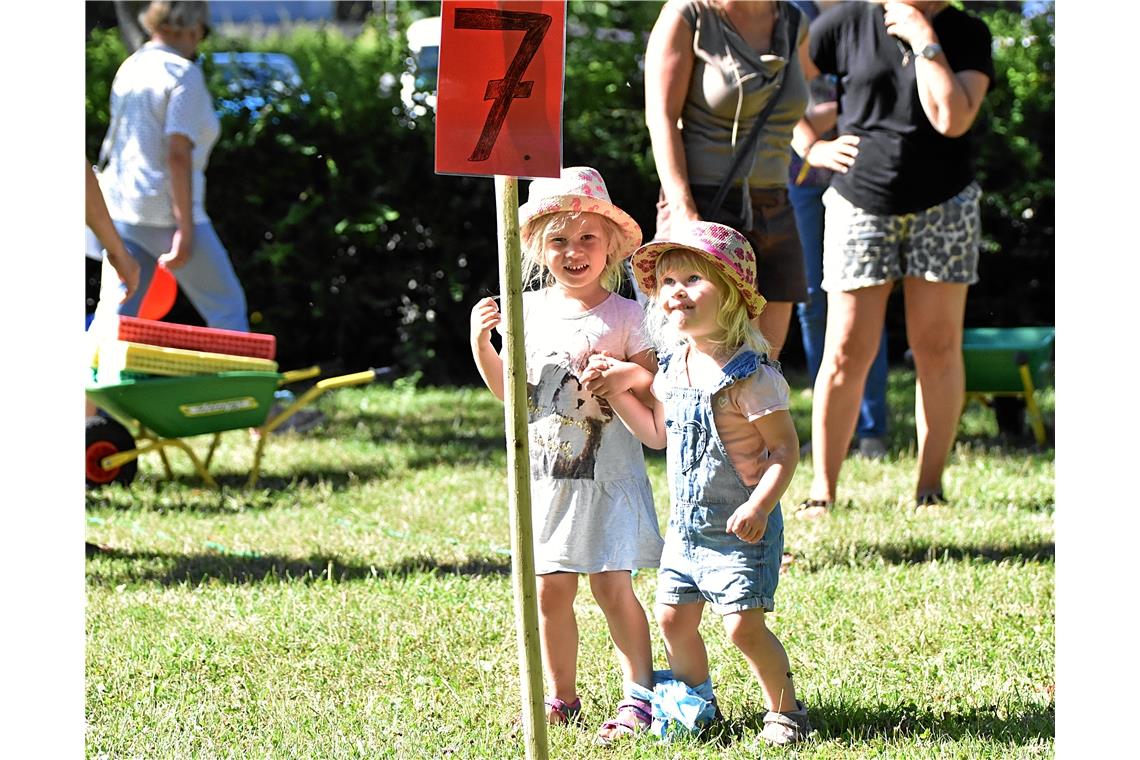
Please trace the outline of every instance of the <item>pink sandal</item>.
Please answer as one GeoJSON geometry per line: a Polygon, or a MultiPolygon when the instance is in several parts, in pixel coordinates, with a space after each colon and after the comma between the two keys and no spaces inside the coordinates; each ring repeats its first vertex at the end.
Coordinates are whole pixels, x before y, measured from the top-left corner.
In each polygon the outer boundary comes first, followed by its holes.
{"type": "Polygon", "coordinates": [[[576,698],[572,704],[556,698],[545,698],[544,703],[547,709],[546,714],[549,725],[563,725],[578,722],[582,708],[580,698],[576,698]]]}
{"type": "Polygon", "coordinates": [[[600,745],[608,745],[620,737],[633,735],[648,730],[652,722],[651,706],[649,702],[633,698],[628,698],[619,703],[615,718],[602,724],[596,738],[596,743],[600,745]]]}

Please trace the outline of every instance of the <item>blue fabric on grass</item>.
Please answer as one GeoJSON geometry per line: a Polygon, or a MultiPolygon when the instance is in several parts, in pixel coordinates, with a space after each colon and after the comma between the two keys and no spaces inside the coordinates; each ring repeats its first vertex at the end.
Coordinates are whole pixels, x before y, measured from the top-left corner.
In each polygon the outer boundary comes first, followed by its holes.
{"type": "Polygon", "coordinates": [[[713,691],[711,676],[695,688],[673,678],[670,670],[653,672],[655,685],[651,701],[653,719],[650,730],[659,740],[667,742],[676,735],[695,734],[714,720],[716,709],[713,700],[713,691]]]}

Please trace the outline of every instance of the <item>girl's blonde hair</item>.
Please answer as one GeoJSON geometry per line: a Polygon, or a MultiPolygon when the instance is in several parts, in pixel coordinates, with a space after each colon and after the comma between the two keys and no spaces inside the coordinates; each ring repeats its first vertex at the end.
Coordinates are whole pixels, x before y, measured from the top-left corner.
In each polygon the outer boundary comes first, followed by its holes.
{"type": "MultiPolygon", "coordinates": [[[[715,320],[722,331],[720,338],[712,341],[723,353],[731,355],[743,345],[758,354],[769,354],[771,345],[748,316],[746,304],[739,292],[706,257],[687,249],[675,248],[662,253],[657,260],[655,268],[656,281],[660,284],[662,275],[670,268],[692,268],[714,284],[721,299],[721,307],[715,320]]],[[[653,304],[647,313],[646,322],[647,330],[656,347],[667,349],[683,342],[687,339],[669,326],[659,300],[660,288],[658,284],[658,291],[652,294],[653,304]]]]}
{"type": "MultiPolygon", "coordinates": [[[[527,224],[521,231],[522,253],[522,285],[525,290],[528,286],[549,287],[555,283],[555,279],[545,264],[545,240],[550,236],[563,232],[570,222],[574,221],[591,212],[560,211],[538,217],[527,224]]],[[[617,290],[621,283],[623,252],[621,248],[623,237],[617,224],[602,214],[593,214],[600,220],[607,239],[607,256],[606,265],[600,278],[603,288],[612,292],[617,290]]]]}

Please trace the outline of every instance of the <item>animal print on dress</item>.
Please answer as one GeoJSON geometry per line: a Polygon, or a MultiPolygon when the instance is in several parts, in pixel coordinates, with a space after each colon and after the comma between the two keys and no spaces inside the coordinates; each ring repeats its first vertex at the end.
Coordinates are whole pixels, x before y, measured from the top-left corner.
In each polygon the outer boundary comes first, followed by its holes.
{"type": "Polygon", "coordinates": [[[553,353],[540,357],[528,357],[528,361],[536,363],[539,368],[537,383],[528,383],[528,421],[531,425],[530,452],[532,460],[532,476],[539,477],[547,476],[556,479],[594,479],[596,460],[604,428],[615,416],[608,401],[585,390],[579,378],[593,350],[588,341],[584,349],[571,353],[553,353]]]}

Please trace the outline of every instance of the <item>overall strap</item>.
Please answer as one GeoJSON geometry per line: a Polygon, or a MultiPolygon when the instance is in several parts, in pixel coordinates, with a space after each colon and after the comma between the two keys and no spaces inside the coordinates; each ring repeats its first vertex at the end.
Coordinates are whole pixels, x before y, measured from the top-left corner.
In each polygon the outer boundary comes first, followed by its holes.
{"type": "Polygon", "coordinates": [[[731,359],[722,369],[722,377],[710,394],[714,394],[755,373],[763,360],[761,356],[751,351],[744,351],[731,359]]]}
{"type": "Polygon", "coordinates": [[[765,365],[771,367],[782,374],[782,370],[778,361],[770,359],[766,353],[758,353],[751,351],[744,351],[733,358],[723,369],[723,378],[712,393],[718,392],[756,373],[761,365],[765,365]]]}

